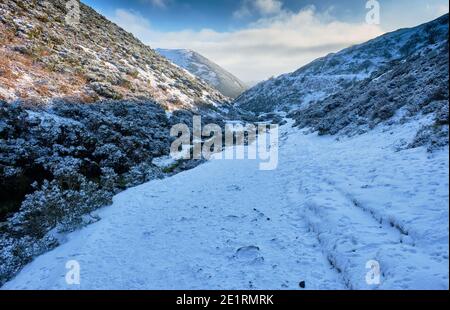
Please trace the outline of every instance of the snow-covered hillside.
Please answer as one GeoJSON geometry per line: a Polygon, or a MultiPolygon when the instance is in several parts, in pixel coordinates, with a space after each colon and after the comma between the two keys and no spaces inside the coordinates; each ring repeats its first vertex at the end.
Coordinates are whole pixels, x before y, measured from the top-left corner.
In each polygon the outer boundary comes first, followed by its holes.
{"type": "Polygon", "coordinates": [[[398,62],[373,73],[371,77],[308,107],[296,110],[291,115],[296,119],[298,127],[312,127],[323,135],[336,133],[354,135],[369,131],[380,122],[405,123],[411,118],[420,117],[430,117],[435,119],[432,124],[422,127],[418,132],[415,141],[410,145],[405,147],[427,145],[430,150],[448,145],[449,111],[449,91],[448,87],[449,79],[449,58],[448,41],[444,40],[419,50],[398,62]]]}
{"type": "Polygon", "coordinates": [[[248,88],[245,84],[236,77],[218,65],[196,52],[191,50],[181,49],[156,49],[157,52],[179,66],[185,69],[192,74],[206,82],[212,87],[220,91],[224,95],[231,98],[236,98],[248,88]]]}
{"type": "Polygon", "coordinates": [[[3,289],[298,289],[302,280],[308,289],[448,289],[449,209],[449,165],[448,148],[429,155],[424,147],[399,151],[395,147],[401,139],[413,140],[415,130],[430,120],[421,118],[402,125],[380,125],[371,132],[352,138],[319,137],[291,127],[292,122],[282,128],[278,170],[258,171],[258,160],[213,160],[194,169],[164,180],[153,181],[115,196],[113,205],[100,210],[101,221],[61,238],[64,244],[54,250],[37,258],[14,279],[4,285],[3,289]],[[81,269],[80,285],[68,285],[65,280],[67,261],[77,260],[81,269]],[[368,285],[366,263],[373,260],[380,264],[381,281],[379,285],[368,285]]]}
{"type": "Polygon", "coordinates": [[[0,2],[0,100],[13,101],[18,99],[41,103],[46,103],[55,98],[63,98],[79,102],[92,102],[101,99],[151,99],[157,101],[170,111],[182,109],[196,110],[200,106],[227,106],[228,99],[215,89],[176,66],[118,26],[111,22],[88,6],[80,2],[80,20],[78,25],[72,26],[65,22],[67,1],[60,0],[46,1],[29,1],[9,0],[0,2]]]}
{"type": "Polygon", "coordinates": [[[244,93],[236,99],[235,104],[242,108],[258,112],[269,112],[275,110],[289,110],[301,108],[305,108],[330,96],[341,91],[345,92],[348,88],[368,78],[376,71],[391,66],[397,62],[415,53],[428,47],[432,48],[436,43],[448,41],[448,13],[446,15],[432,22],[409,29],[403,29],[387,34],[365,43],[351,47],[337,53],[318,59],[294,72],[261,83],[244,93]]]}

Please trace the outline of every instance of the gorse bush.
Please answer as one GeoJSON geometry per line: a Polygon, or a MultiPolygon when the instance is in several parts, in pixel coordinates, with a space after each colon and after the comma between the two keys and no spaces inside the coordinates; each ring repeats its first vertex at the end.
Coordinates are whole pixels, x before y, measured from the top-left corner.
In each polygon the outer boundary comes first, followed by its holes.
{"type": "MultiPolygon", "coordinates": [[[[113,195],[129,187],[138,185],[164,176],[164,171],[152,164],[153,158],[169,155],[170,145],[173,140],[170,136],[170,128],[172,124],[186,121],[190,123],[193,115],[189,112],[174,113],[170,120],[159,105],[151,101],[106,101],[90,105],[69,103],[62,101],[53,103],[51,107],[43,109],[26,108],[19,103],[10,104],[0,101],[0,286],[34,257],[56,246],[58,242],[54,234],[69,232],[77,228],[98,220],[91,212],[103,206],[111,204],[113,195]]],[[[184,164],[186,170],[194,166],[184,164]]]]}
{"type": "Polygon", "coordinates": [[[19,271],[23,266],[31,261],[33,257],[40,255],[51,249],[52,249],[58,245],[58,241],[52,236],[47,236],[40,239],[29,236],[18,238],[11,237],[6,235],[2,235],[0,242],[1,253],[0,258],[0,285],[3,285],[8,279],[19,271]]]}
{"type": "Polygon", "coordinates": [[[50,109],[38,111],[28,111],[17,104],[8,104],[0,102],[0,203],[1,207],[0,222],[4,221],[9,214],[17,212],[25,196],[37,190],[30,185],[37,182],[39,186],[43,184],[44,180],[51,181],[58,175],[80,174],[90,181],[97,183],[104,175],[102,168],[109,168],[117,174],[117,181],[144,164],[151,168],[151,162],[154,157],[167,155],[170,149],[169,122],[163,109],[153,102],[118,102],[112,101],[92,105],[70,104],[58,102],[50,109]]]}
{"type": "Polygon", "coordinates": [[[71,175],[63,174],[58,176],[50,182],[45,180],[40,189],[27,196],[21,206],[20,211],[11,218],[8,223],[10,232],[14,235],[21,236],[33,236],[37,238],[42,238],[55,228],[60,232],[69,232],[83,225],[83,216],[94,210],[111,203],[112,199],[113,193],[107,189],[103,189],[99,184],[89,181],[83,176],[79,174],[71,175]]]}

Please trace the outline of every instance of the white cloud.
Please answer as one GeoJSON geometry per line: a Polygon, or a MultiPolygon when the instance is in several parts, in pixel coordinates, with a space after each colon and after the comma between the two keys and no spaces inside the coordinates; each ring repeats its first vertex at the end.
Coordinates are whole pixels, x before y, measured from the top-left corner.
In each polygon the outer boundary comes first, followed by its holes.
{"type": "Polygon", "coordinates": [[[280,1],[274,0],[255,0],[255,6],[259,11],[262,14],[275,14],[281,12],[282,7],[282,3],[280,1]]]}
{"type": "Polygon", "coordinates": [[[167,8],[168,5],[170,0],[141,0],[141,2],[148,3],[155,7],[164,9],[167,8]]]}
{"type": "Polygon", "coordinates": [[[269,15],[278,14],[282,12],[282,2],[277,0],[243,0],[241,5],[239,9],[232,14],[236,18],[242,18],[250,16],[254,14],[265,16],[269,15]]]}
{"type": "Polygon", "coordinates": [[[387,31],[391,31],[400,28],[417,26],[418,25],[429,21],[445,14],[449,12],[449,7],[448,0],[398,0],[390,2],[382,3],[381,10],[381,26],[387,31]]]}
{"type": "Polygon", "coordinates": [[[315,59],[353,44],[360,43],[384,33],[378,26],[363,23],[357,24],[341,22],[333,19],[327,14],[320,14],[312,6],[295,13],[282,10],[278,14],[260,18],[257,22],[250,25],[245,29],[232,32],[219,32],[209,29],[198,31],[187,30],[176,32],[160,32],[151,27],[150,22],[137,13],[124,10],[117,10],[111,19],[135,35],[145,43],[152,47],[169,48],[186,48],[194,50],[211,59],[245,81],[256,81],[265,79],[271,76],[293,71],[315,59]]]}
{"type": "Polygon", "coordinates": [[[152,35],[150,21],[144,17],[139,13],[135,11],[128,10],[122,9],[117,9],[112,17],[108,18],[112,21],[116,23],[127,31],[132,33],[143,41],[146,41],[145,37],[152,35]]]}
{"type": "Polygon", "coordinates": [[[439,16],[449,13],[449,3],[445,3],[443,4],[428,4],[426,7],[428,12],[426,13],[430,16],[439,16]]]}

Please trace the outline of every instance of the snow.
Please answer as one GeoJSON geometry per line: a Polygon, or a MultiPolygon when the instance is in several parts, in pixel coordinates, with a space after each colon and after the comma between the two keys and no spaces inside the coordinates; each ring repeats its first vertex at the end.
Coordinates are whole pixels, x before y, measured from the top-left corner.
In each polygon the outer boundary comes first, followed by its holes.
{"type": "Polygon", "coordinates": [[[60,126],[66,124],[76,125],[83,126],[81,122],[74,120],[70,118],[58,116],[58,115],[45,111],[40,111],[38,112],[30,110],[26,110],[26,111],[28,115],[31,119],[36,119],[40,120],[44,123],[50,123],[51,126],[60,126]]]}
{"type": "Polygon", "coordinates": [[[67,236],[67,242],[56,249],[39,257],[23,269],[16,278],[4,285],[4,289],[300,289],[299,282],[305,281],[307,289],[448,289],[449,211],[448,173],[449,148],[430,154],[424,148],[396,151],[399,139],[411,139],[421,120],[407,124],[388,127],[379,126],[369,133],[351,138],[321,137],[303,130],[290,128],[291,122],[280,129],[279,167],[272,171],[260,171],[258,160],[212,160],[194,169],[163,180],[154,181],[128,190],[116,196],[113,205],[99,211],[102,220],[67,236]],[[66,263],[75,259],[81,266],[81,285],[69,285],[65,283],[66,263]],[[366,263],[371,260],[379,262],[381,270],[381,285],[367,285],[366,280],[366,263]]]}
{"type": "Polygon", "coordinates": [[[177,160],[170,156],[161,156],[163,157],[154,158],[152,162],[152,164],[153,164],[160,168],[166,168],[170,167],[175,164],[176,164],[177,160]]]}
{"type": "Polygon", "coordinates": [[[353,84],[370,78],[373,73],[393,66],[396,61],[406,61],[407,57],[414,54],[419,55],[429,48],[436,49],[439,45],[446,44],[448,35],[448,16],[444,16],[438,19],[417,27],[408,29],[403,29],[390,33],[385,34],[379,37],[364,43],[349,47],[336,53],[331,53],[308,64],[291,73],[284,74],[260,83],[237,98],[234,104],[242,108],[256,112],[264,112],[289,109],[306,106],[311,102],[310,94],[317,94],[321,93],[318,99],[324,99],[340,92],[344,92],[353,84]],[[431,43],[429,39],[436,40],[436,43],[431,43]]]}
{"type": "Polygon", "coordinates": [[[241,81],[230,73],[208,59],[197,53],[191,50],[181,49],[156,49],[156,52],[170,61],[190,74],[202,80],[226,96],[233,98],[237,97],[240,94],[247,89],[241,81]]]}
{"type": "MultiPolygon", "coordinates": [[[[186,70],[192,67],[195,68],[195,76],[200,77],[213,85],[217,85],[219,82],[217,77],[217,73],[211,70],[207,65],[195,60],[195,52],[191,50],[181,49],[155,49],[158,53],[171,61],[176,65],[186,70]]],[[[189,73],[193,76],[193,74],[189,73]]]]}
{"type": "Polygon", "coordinates": [[[191,59],[193,56],[193,51],[185,49],[156,49],[157,52],[168,59],[169,59],[175,64],[180,67],[185,68],[189,67],[191,59]]]}
{"type": "Polygon", "coordinates": [[[337,142],[330,138],[317,138],[310,136],[299,137],[299,141],[292,145],[293,150],[295,146],[304,148],[297,160],[304,162],[298,173],[304,175],[293,185],[289,186],[292,199],[301,201],[300,212],[320,238],[324,250],[336,266],[340,269],[349,288],[368,288],[360,276],[364,271],[364,263],[374,258],[381,264],[383,276],[381,289],[448,289],[448,176],[448,149],[431,155],[420,148],[393,153],[397,139],[406,137],[418,127],[418,123],[393,128],[385,132],[380,128],[369,134],[337,142]]]}

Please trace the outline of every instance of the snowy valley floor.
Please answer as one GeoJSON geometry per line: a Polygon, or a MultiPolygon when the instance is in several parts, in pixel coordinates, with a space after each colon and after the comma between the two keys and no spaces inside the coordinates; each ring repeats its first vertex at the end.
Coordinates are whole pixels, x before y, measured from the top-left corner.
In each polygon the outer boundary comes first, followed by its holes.
{"type": "Polygon", "coordinates": [[[394,152],[400,138],[409,138],[419,124],[412,124],[388,128],[378,128],[367,134],[351,138],[319,137],[315,134],[307,135],[286,126],[281,129],[279,168],[273,171],[259,171],[257,161],[231,161],[213,160],[194,169],[160,181],[154,181],[126,191],[115,197],[113,205],[100,210],[101,221],[67,236],[64,244],[27,265],[16,278],[4,285],[3,289],[299,289],[299,281],[305,281],[306,289],[448,289],[449,283],[449,233],[448,148],[430,155],[422,148],[394,152]],[[70,286],[65,282],[66,264],[70,260],[78,261],[81,268],[81,285],[70,286]],[[373,286],[366,284],[366,263],[371,260],[379,261],[382,284],[373,286]]]}

